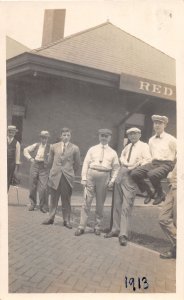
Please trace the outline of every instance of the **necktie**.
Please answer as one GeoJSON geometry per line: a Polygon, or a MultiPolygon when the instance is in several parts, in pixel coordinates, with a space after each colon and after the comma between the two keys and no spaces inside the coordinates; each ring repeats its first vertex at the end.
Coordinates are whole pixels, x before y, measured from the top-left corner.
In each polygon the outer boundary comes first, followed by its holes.
{"type": "Polygon", "coordinates": [[[132,144],[129,150],[127,161],[128,163],[130,160],[131,154],[132,152],[133,144],[132,144]]]}
{"type": "Polygon", "coordinates": [[[103,162],[104,154],[104,146],[102,146],[102,149],[99,161],[101,164],[103,162]]]}
{"type": "Polygon", "coordinates": [[[64,155],[66,149],[66,145],[67,144],[63,143],[63,148],[62,155],[64,155]]]}

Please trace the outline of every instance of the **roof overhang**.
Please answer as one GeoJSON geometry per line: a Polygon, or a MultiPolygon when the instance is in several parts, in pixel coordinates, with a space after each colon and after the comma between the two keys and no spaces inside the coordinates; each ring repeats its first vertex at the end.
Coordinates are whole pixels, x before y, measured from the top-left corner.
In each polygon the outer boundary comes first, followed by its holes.
{"type": "Polygon", "coordinates": [[[117,88],[119,87],[119,75],[112,73],[99,70],[79,65],[42,56],[26,52],[22,54],[8,60],[7,61],[7,79],[24,77],[26,75],[31,75],[36,76],[37,74],[42,75],[50,75],[60,77],[65,77],[89,82],[117,88]]]}
{"type": "Polygon", "coordinates": [[[145,95],[162,99],[176,101],[176,87],[171,85],[131,75],[126,74],[124,73],[120,74],[116,74],[84,66],[71,63],[70,62],[62,61],[35,54],[28,52],[19,55],[8,60],[7,61],[7,79],[14,79],[23,78],[27,75],[30,76],[51,76],[62,77],[79,80],[109,87],[117,88],[118,89],[145,95]]]}

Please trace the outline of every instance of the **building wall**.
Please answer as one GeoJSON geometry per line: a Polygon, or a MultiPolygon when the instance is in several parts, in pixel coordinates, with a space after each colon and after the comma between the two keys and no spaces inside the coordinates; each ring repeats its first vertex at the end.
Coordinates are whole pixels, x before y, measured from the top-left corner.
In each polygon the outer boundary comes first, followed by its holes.
{"type": "MultiPolygon", "coordinates": [[[[98,143],[98,128],[112,128],[113,134],[111,145],[114,149],[118,150],[118,155],[120,155],[123,146],[124,132],[126,126],[139,126],[142,122],[145,112],[141,111],[137,114],[134,114],[120,129],[116,125],[122,120],[130,106],[134,109],[139,100],[137,95],[132,95],[130,100],[126,93],[118,93],[115,89],[94,85],[90,85],[82,82],[66,79],[58,80],[54,79],[46,80],[42,80],[35,78],[26,88],[26,97],[25,101],[26,107],[26,114],[23,120],[22,145],[22,149],[28,145],[32,144],[39,141],[39,131],[48,129],[51,135],[50,142],[52,143],[56,142],[60,135],[60,129],[65,126],[71,128],[72,132],[72,137],[71,141],[79,146],[81,153],[82,161],[89,147],[98,143]],[[127,106],[128,101],[133,101],[131,105],[127,106]]],[[[175,135],[176,131],[176,127],[175,104],[165,101],[158,101],[154,106],[151,113],[155,113],[167,115],[170,120],[168,127],[168,132],[175,135]]],[[[11,117],[14,94],[11,88],[8,93],[8,123],[11,124],[11,117]]],[[[22,162],[21,171],[25,176],[27,185],[30,164],[25,159],[22,153],[22,162]]]]}

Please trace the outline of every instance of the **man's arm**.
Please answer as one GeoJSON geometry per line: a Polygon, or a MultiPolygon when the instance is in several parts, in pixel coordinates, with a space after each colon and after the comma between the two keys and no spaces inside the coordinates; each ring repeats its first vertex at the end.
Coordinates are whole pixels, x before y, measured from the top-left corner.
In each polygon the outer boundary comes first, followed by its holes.
{"type": "Polygon", "coordinates": [[[111,178],[109,184],[110,186],[113,185],[114,182],[116,178],[120,167],[119,160],[117,154],[115,154],[113,160],[112,165],[111,178]]]}
{"type": "Polygon", "coordinates": [[[37,144],[36,143],[34,144],[29,146],[23,149],[25,150],[23,152],[24,156],[28,159],[26,160],[30,160],[33,159],[31,155],[29,154],[35,150],[37,144]]]}
{"type": "Polygon", "coordinates": [[[87,179],[87,172],[89,167],[91,154],[90,149],[89,149],[84,160],[81,174],[82,176],[82,181],[86,181],[87,179]]]}
{"type": "Polygon", "coordinates": [[[16,171],[20,170],[19,169],[20,163],[21,165],[20,158],[20,144],[17,140],[16,147],[15,161],[16,167],[16,171]]]}
{"type": "Polygon", "coordinates": [[[143,165],[151,162],[152,160],[152,159],[149,146],[147,146],[149,145],[145,143],[143,147],[142,148],[142,153],[141,151],[142,157],[142,162],[141,160],[140,165],[143,165]]]}

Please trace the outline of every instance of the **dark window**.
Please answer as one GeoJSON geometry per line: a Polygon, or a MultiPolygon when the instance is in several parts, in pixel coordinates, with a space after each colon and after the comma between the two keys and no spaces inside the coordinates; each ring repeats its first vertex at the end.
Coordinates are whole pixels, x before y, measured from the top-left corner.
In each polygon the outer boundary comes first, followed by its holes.
{"type": "Polygon", "coordinates": [[[21,144],[22,138],[22,134],[23,122],[23,118],[24,117],[20,116],[13,115],[12,118],[12,125],[15,125],[18,130],[18,132],[17,132],[15,137],[21,144]]]}

